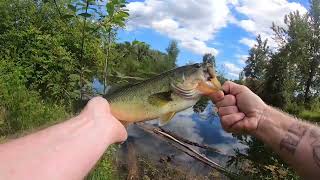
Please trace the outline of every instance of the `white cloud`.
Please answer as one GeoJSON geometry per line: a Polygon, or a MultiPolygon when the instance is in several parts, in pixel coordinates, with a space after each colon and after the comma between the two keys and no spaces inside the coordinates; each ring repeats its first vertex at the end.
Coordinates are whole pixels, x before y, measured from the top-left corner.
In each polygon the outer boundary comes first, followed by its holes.
{"type": "Polygon", "coordinates": [[[196,1],[192,0],[179,1],[178,5],[176,0],[165,0],[161,1],[157,0],[147,0],[144,2],[130,2],[127,7],[130,13],[130,17],[128,24],[129,29],[133,29],[141,27],[154,29],[159,32],[166,35],[170,38],[177,40],[181,46],[192,51],[193,52],[198,54],[211,53],[217,54],[218,52],[216,49],[207,45],[207,41],[212,40],[216,32],[227,25],[228,21],[232,19],[228,4],[238,4],[237,0],[218,0],[214,1],[208,0],[200,0],[196,1]]]}
{"type": "Polygon", "coordinates": [[[242,20],[237,23],[241,26],[239,27],[241,27],[246,30],[250,32],[253,32],[257,31],[256,23],[254,21],[250,20],[242,20]]]}
{"type": "Polygon", "coordinates": [[[244,38],[243,38],[239,40],[240,43],[245,45],[249,47],[250,48],[254,46],[256,42],[254,39],[244,38]]]}
{"type": "Polygon", "coordinates": [[[210,52],[214,54],[218,54],[218,50],[213,47],[216,46],[208,41],[214,40],[216,34],[223,28],[232,23],[237,25],[251,34],[250,37],[244,37],[240,38],[239,42],[247,46],[252,47],[254,43],[254,37],[260,34],[263,39],[269,38],[269,46],[272,48],[276,47],[276,42],[271,38],[273,33],[270,27],[273,22],[280,26],[284,26],[283,18],[287,13],[298,10],[303,13],[307,11],[299,2],[290,2],[287,0],[200,0],[196,1],[192,0],[186,0],[177,2],[176,0],[146,0],[143,2],[132,2],[127,5],[130,15],[127,25],[128,30],[140,28],[149,28],[178,41],[181,47],[185,48],[197,54],[202,54],[210,52]],[[239,14],[241,18],[235,14],[232,14],[232,12],[239,14]]]}
{"type": "Polygon", "coordinates": [[[237,60],[238,58],[238,63],[242,65],[245,65],[246,60],[248,59],[248,55],[243,55],[239,54],[237,55],[236,56],[237,60]]]}
{"type": "Polygon", "coordinates": [[[225,65],[224,66],[227,71],[229,76],[236,78],[240,76],[239,75],[242,70],[241,68],[232,63],[227,62],[223,64],[225,65]]]}
{"type": "MultiPolygon", "coordinates": [[[[285,15],[290,13],[290,12],[298,10],[303,13],[307,12],[306,8],[300,4],[295,2],[289,2],[286,0],[239,0],[239,4],[235,6],[235,10],[239,13],[246,16],[248,19],[242,19],[235,22],[242,28],[256,36],[260,33],[263,39],[268,38],[270,47],[276,47],[276,44],[271,37],[273,33],[272,34],[271,26],[273,22],[277,25],[284,27],[283,19],[285,15]]],[[[249,43],[245,44],[249,46],[249,43]]]]}

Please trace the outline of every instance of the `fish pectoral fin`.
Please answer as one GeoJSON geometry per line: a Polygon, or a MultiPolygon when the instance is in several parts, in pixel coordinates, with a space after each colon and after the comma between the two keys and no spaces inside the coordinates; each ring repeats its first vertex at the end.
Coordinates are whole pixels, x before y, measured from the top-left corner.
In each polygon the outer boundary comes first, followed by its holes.
{"type": "Polygon", "coordinates": [[[170,121],[174,116],[176,113],[177,112],[170,112],[161,116],[159,122],[159,126],[163,126],[169,122],[170,122],[170,121]]]}
{"type": "Polygon", "coordinates": [[[167,104],[168,102],[172,101],[171,94],[171,92],[163,92],[159,93],[153,94],[148,97],[148,102],[153,105],[158,106],[163,106],[167,104]]]}

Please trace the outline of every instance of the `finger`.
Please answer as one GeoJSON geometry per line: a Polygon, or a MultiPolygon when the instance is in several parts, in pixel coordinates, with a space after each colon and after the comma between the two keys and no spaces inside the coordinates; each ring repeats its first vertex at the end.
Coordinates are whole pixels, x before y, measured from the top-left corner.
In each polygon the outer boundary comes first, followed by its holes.
{"type": "Polygon", "coordinates": [[[228,81],[224,83],[222,87],[222,88],[225,93],[225,94],[229,94],[236,95],[240,93],[244,90],[245,86],[240,85],[230,81],[228,81]]]}
{"type": "Polygon", "coordinates": [[[216,103],[217,107],[221,107],[234,106],[236,105],[236,99],[234,95],[227,95],[225,96],[224,96],[223,100],[220,101],[216,103]]]}
{"type": "Polygon", "coordinates": [[[209,95],[210,99],[215,103],[222,100],[224,97],[224,93],[222,91],[218,91],[218,92],[210,94],[209,95]]]}
{"type": "Polygon", "coordinates": [[[237,106],[228,106],[226,107],[220,107],[218,111],[220,116],[223,116],[233,114],[240,112],[239,111],[237,106]]]}
{"type": "Polygon", "coordinates": [[[244,121],[240,121],[234,124],[234,125],[229,128],[229,131],[234,133],[237,134],[243,134],[247,131],[246,130],[244,126],[244,121]]]}
{"type": "Polygon", "coordinates": [[[221,117],[221,122],[222,126],[225,130],[230,131],[232,126],[240,121],[244,119],[245,115],[244,113],[237,113],[233,114],[224,116],[221,117]]]}

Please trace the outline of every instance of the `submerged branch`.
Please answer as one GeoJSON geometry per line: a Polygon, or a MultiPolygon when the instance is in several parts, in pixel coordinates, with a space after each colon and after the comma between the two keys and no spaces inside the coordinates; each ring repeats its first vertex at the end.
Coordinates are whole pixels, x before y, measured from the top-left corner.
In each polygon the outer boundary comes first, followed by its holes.
{"type": "Polygon", "coordinates": [[[161,129],[157,128],[144,124],[140,123],[136,123],[137,126],[145,131],[150,133],[154,135],[158,135],[162,138],[172,140],[170,141],[166,141],[175,147],[177,149],[185,153],[191,157],[196,159],[209,166],[215,169],[231,178],[236,179],[242,178],[237,174],[231,172],[219,164],[215,162],[208,158],[204,155],[185,144],[169,134],[165,132],[161,129]]]}
{"type": "Polygon", "coordinates": [[[182,137],[177,135],[177,134],[174,133],[164,129],[160,127],[159,127],[164,133],[168,134],[177,139],[187,144],[198,147],[211,151],[212,151],[219,154],[228,156],[228,155],[223,153],[219,150],[216,148],[209,146],[205,144],[200,144],[196,142],[191,141],[182,137]]]}

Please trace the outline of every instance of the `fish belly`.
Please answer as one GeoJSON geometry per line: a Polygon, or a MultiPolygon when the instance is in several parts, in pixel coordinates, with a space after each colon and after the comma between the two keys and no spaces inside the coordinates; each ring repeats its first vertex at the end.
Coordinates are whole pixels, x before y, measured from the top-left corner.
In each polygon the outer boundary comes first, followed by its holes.
{"type": "Polygon", "coordinates": [[[171,101],[166,104],[162,106],[157,106],[141,101],[132,101],[124,103],[122,102],[116,103],[112,103],[110,104],[112,113],[118,120],[133,123],[133,122],[137,122],[151,120],[159,118],[163,115],[174,112],[179,112],[193,106],[199,99],[200,98],[190,99],[187,100],[182,98],[177,98],[175,97],[173,101],[171,101]]]}
{"type": "Polygon", "coordinates": [[[156,108],[152,106],[144,104],[138,103],[128,103],[126,104],[111,104],[111,111],[114,116],[118,119],[122,121],[131,122],[137,122],[155,119],[159,117],[162,113],[163,110],[160,108],[156,108]]]}

